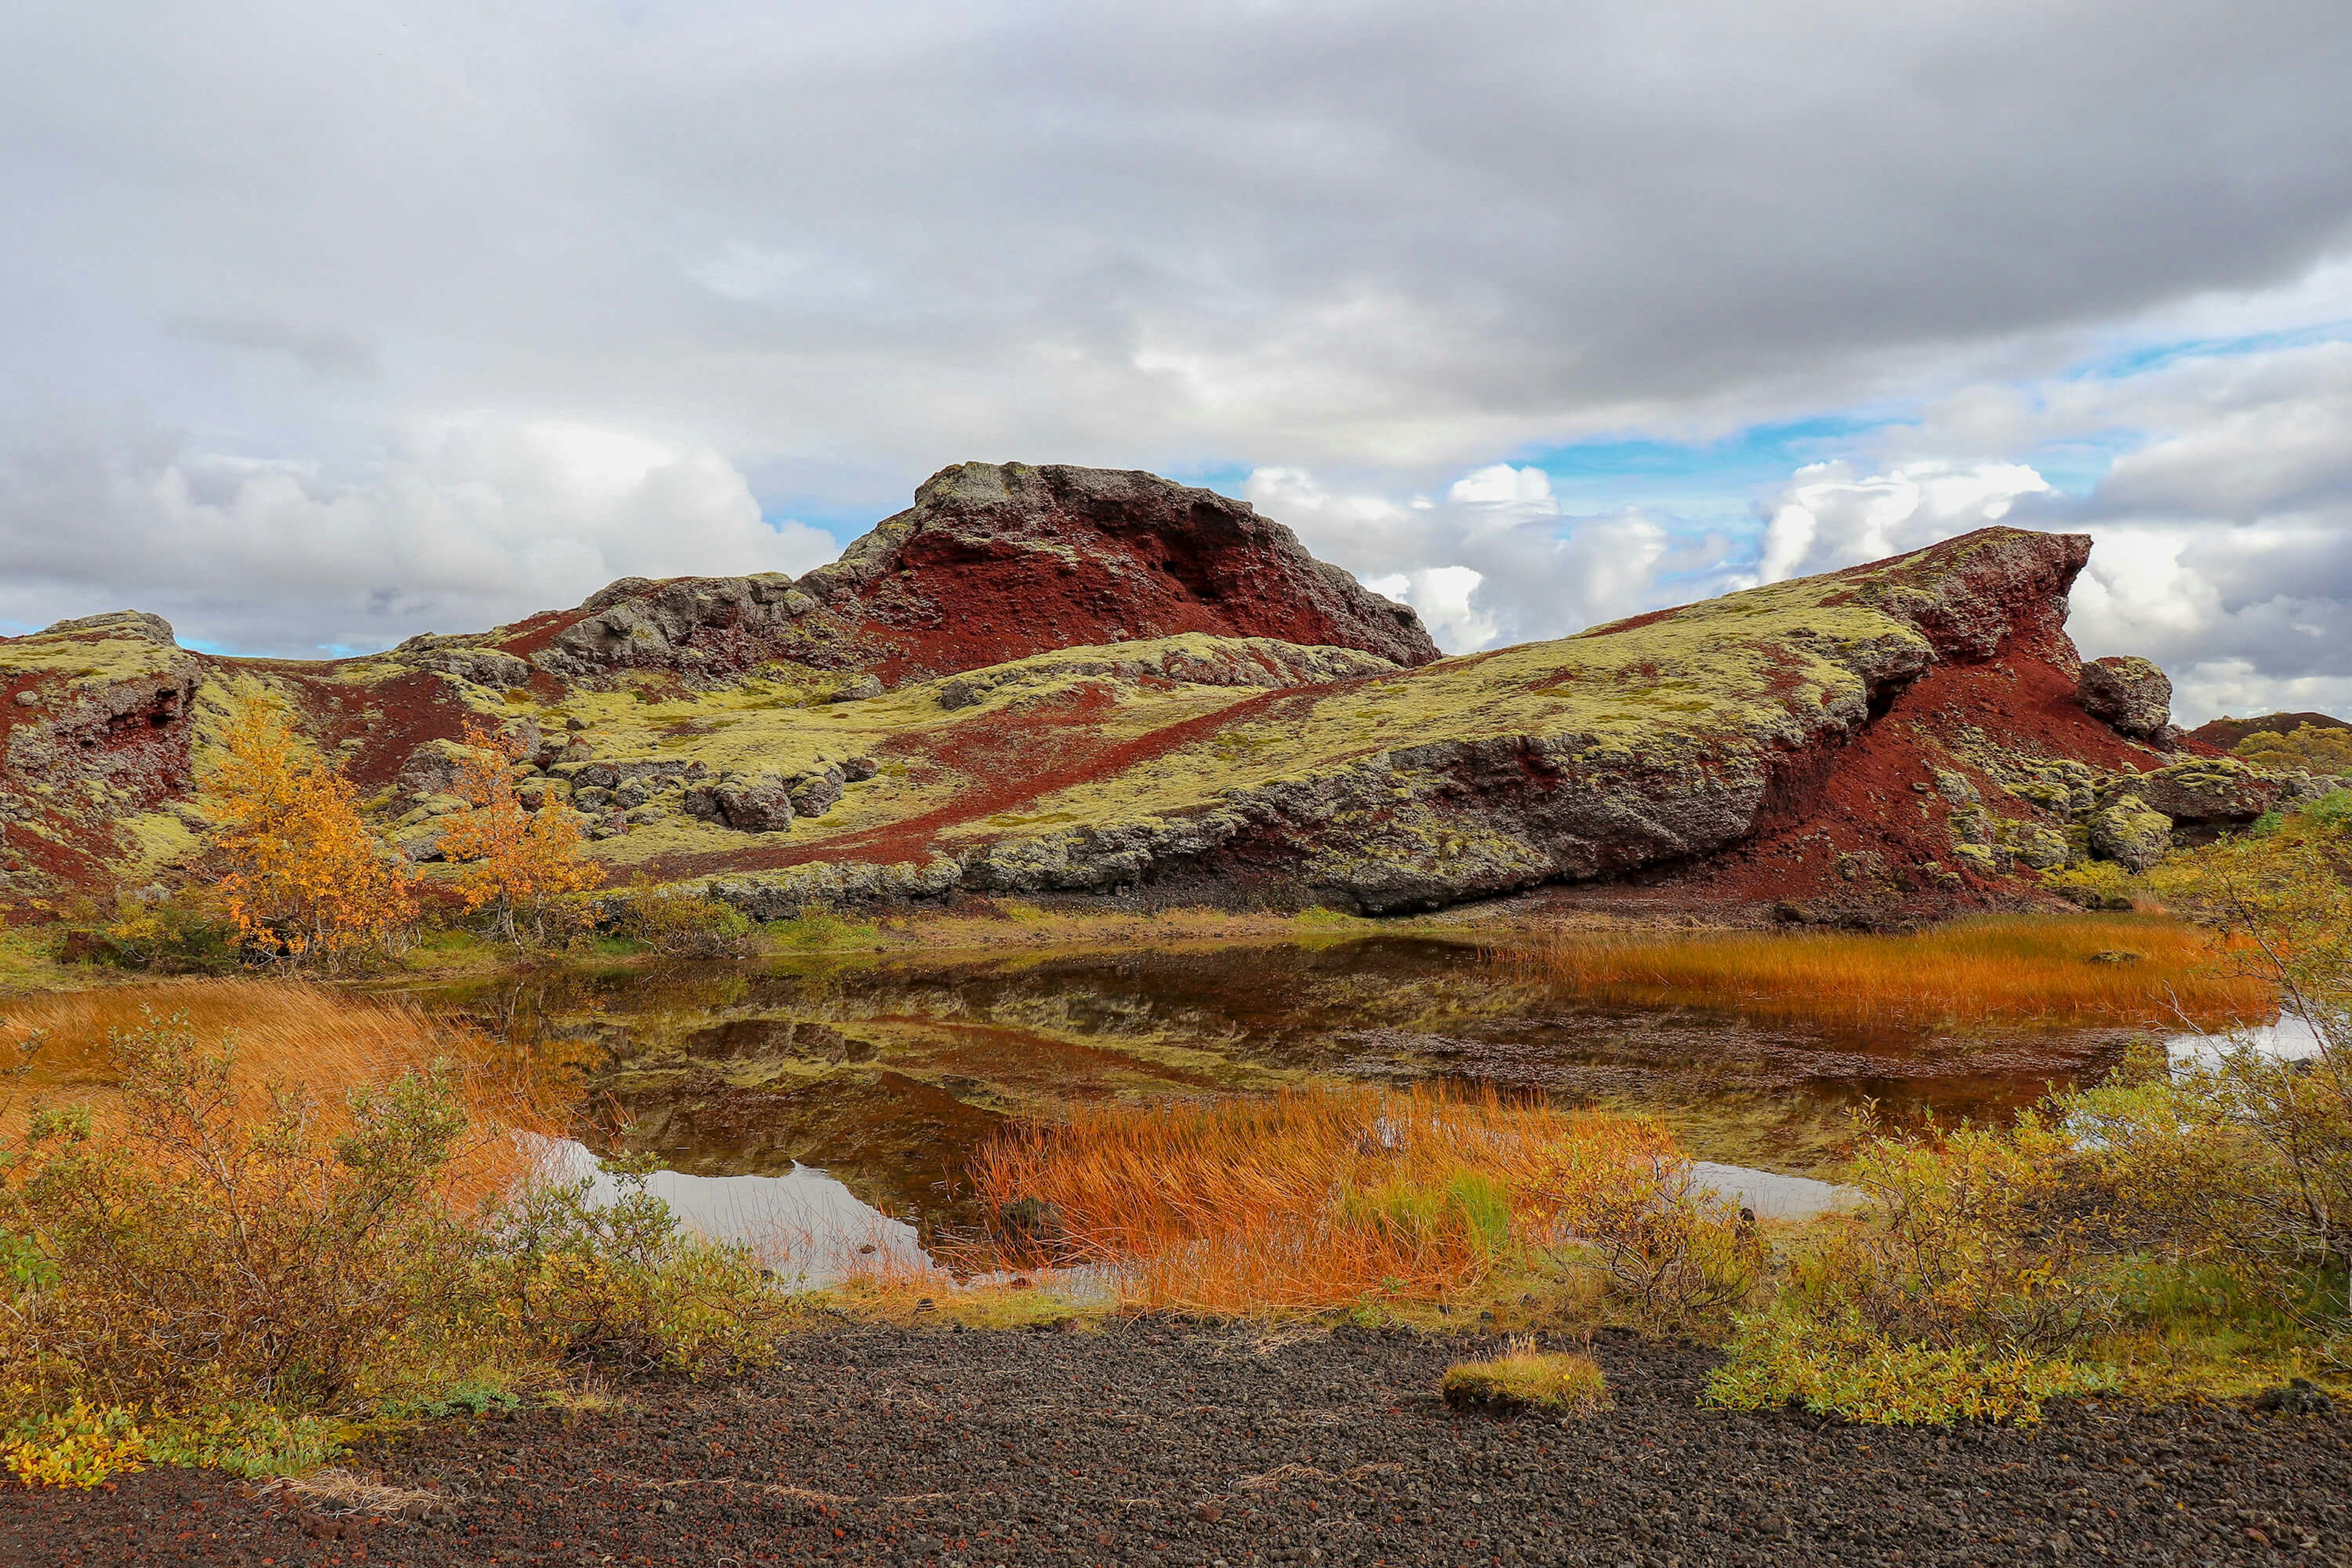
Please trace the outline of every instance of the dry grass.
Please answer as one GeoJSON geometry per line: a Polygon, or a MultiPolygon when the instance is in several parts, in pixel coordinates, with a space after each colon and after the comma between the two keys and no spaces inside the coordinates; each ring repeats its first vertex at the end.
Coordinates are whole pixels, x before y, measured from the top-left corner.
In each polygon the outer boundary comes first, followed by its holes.
{"type": "Polygon", "coordinates": [[[1588,1355],[1542,1352],[1530,1341],[1515,1341],[1507,1354],[1484,1361],[1456,1364],[1447,1369],[1441,1390],[1449,1405],[1501,1413],[1537,1411],[1553,1414],[1588,1412],[1604,1407],[1611,1402],[1603,1372],[1588,1355]]]}
{"type": "Polygon", "coordinates": [[[1588,1186],[1628,1178],[1674,1152],[1671,1137],[1649,1122],[1424,1087],[1400,1091],[1332,1086],[1286,1089],[1273,1096],[1079,1108],[1065,1122],[1021,1129],[983,1148],[972,1168],[978,1190],[996,1215],[996,1244],[1014,1259],[1098,1269],[1128,1306],[1221,1312],[1321,1309],[1373,1300],[1430,1301],[1481,1282],[1524,1247],[1553,1240],[1564,1201],[1588,1186]]]}
{"type": "Polygon", "coordinates": [[[331,1514],[364,1515],[384,1520],[417,1520],[438,1517],[446,1512],[451,1501],[448,1494],[436,1490],[403,1488],[383,1482],[379,1476],[367,1476],[332,1466],[301,1477],[278,1479],[264,1489],[265,1495],[282,1498],[298,1507],[305,1507],[331,1514]]]}
{"type": "Polygon", "coordinates": [[[2265,1019],[2275,1011],[2266,988],[2222,970],[2208,934],[2161,917],[2090,915],[2076,917],[1986,917],[1904,935],[1802,932],[1676,935],[1568,932],[1493,952],[1489,960],[1517,981],[1547,984],[1586,997],[1638,1005],[1700,1005],[1778,1016],[1917,1026],[2029,1020],[2060,1024],[2168,1026],[2187,1019],[2207,1027],[2265,1019]]]}
{"type": "Polygon", "coordinates": [[[14,1063],[29,1038],[46,1037],[16,1093],[0,1107],[0,1136],[18,1133],[34,1105],[86,1102],[101,1126],[118,1112],[109,1036],[181,1016],[200,1040],[232,1039],[240,1111],[252,1118],[266,1110],[271,1090],[306,1090],[316,1099],[320,1124],[331,1131],[347,1121],[346,1094],[445,1059],[462,1068],[461,1095],[473,1129],[465,1147],[445,1176],[447,1194],[469,1203],[506,1189],[530,1171],[533,1154],[512,1132],[555,1136],[572,1090],[562,1064],[517,1061],[473,1026],[433,1017],[413,1005],[321,985],[280,980],[225,978],[19,996],[0,1005],[0,1063],[14,1063]]]}

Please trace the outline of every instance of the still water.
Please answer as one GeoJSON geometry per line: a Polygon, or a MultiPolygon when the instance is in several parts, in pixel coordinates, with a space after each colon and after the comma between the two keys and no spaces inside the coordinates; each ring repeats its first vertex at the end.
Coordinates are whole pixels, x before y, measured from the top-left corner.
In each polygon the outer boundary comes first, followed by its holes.
{"type": "MultiPolygon", "coordinates": [[[[1075,1101],[1265,1089],[1310,1075],[1367,1081],[1455,1080],[1657,1114],[1675,1125],[1717,1184],[1767,1213],[1792,1217],[1833,1198],[1808,1178],[1832,1167],[1865,1102],[1893,1120],[2002,1117],[2048,1090],[2104,1073],[2132,1042],[2131,1031],[1998,1026],[1964,1033],[1756,1019],[1698,1008],[1628,1009],[1577,998],[1486,965],[1473,946],[1422,937],[1264,945],[885,957],[553,972],[438,987],[419,999],[476,1018],[515,1052],[569,1064],[581,1081],[584,1143],[651,1152],[665,1168],[655,1186],[698,1226],[722,1235],[789,1234],[795,1259],[827,1273],[845,1247],[919,1257],[940,1229],[976,1220],[962,1173],[969,1152],[1007,1120],[1075,1101]]],[[[561,1157],[588,1163],[583,1143],[561,1157]]]]}

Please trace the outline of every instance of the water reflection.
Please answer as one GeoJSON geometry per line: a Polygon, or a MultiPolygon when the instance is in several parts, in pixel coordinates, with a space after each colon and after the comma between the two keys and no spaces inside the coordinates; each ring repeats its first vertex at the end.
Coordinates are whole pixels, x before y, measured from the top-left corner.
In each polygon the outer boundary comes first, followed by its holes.
{"type": "Polygon", "coordinates": [[[2270,1025],[2211,1034],[2191,1033],[2173,1036],[2165,1042],[2168,1060],[2173,1067],[2216,1066],[2238,1050],[2250,1049],[2257,1056],[2289,1061],[2306,1060],[2319,1054],[2326,1045],[2316,1028],[2304,1018],[2287,1016],[2270,1025]]]}
{"type": "MultiPolygon", "coordinates": [[[[683,1226],[707,1237],[746,1247],[790,1289],[824,1286],[857,1275],[923,1273],[936,1267],[920,1244],[914,1226],[884,1215],[857,1197],[846,1185],[819,1168],[795,1166],[781,1174],[710,1176],[664,1170],[650,1174],[646,1190],[667,1204],[683,1226]]],[[[595,1153],[578,1141],[541,1141],[542,1169],[559,1181],[589,1180],[591,1201],[609,1204],[619,1194],[616,1182],[601,1170],[595,1153]]]]}
{"type": "MultiPolygon", "coordinates": [[[[1849,1136],[1848,1111],[1871,1100],[1892,1120],[2002,1117],[2056,1086],[2095,1079],[2121,1058],[2132,1032],[2011,1026],[1968,1034],[1757,1020],[1696,1008],[1643,1010],[1580,1002],[1483,964],[1470,946],[1417,937],[1314,944],[1064,952],[549,972],[442,986],[425,999],[478,1017],[515,1051],[585,1058],[586,1101],[606,1131],[625,1123],[630,1145],[656,1153],[680,1181],[764,1179],[833,1186],[919,1247],[978,1218],[961,1176],[968,1152],[1007,1118],[1093,1099],[1260,1089],[1311,1073],[1368,1080],[1451,1079],[1658,1114],[1675,1124],[1695,1153],[1720,1164],[1805,1176],[1830,1169],[1849,1136]]],[[[1793,1212],[1822,1196],[1811,1186],[1757,1188],[1759,1208],[1793,1212]]]]}

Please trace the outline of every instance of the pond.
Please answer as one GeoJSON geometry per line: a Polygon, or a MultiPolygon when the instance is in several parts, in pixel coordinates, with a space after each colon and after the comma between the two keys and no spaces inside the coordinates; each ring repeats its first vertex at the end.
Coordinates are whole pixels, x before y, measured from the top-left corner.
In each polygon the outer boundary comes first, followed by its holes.
{"type": "Polygon", "coordinates": [[[1270,944],[889,956],[543,972],[438,987],[419,999],[477,1018],[512,1050],[576,1063],[584,1094],[582,1138],[653,1153],[666,1171],[655,1185],[706,1230],[793,1233],[796,1258],[846,1246],[915,1257],[945,1227],[977,1220],[962,1174],[969,1152],[1007,1120],[1087,1100],[1262,1089],[1310,1076],[1371,1081],[1453,1080],[1661,1116],[1720,1180],[1766,1212],[1793,1215],[1822,1201],[1814,1184],[1770,1180],[1817,1175],[1834,1163],[1865,1101],[1893,1120],[2004,1117],[2050,1089],[2095,1077],[2118,1061],[2135,1032],[1993,1026],[1966,1032],[1763,1020],[1699,1008],[1627,1008],[1583,1001],[1485,962],[1475,945],[1438,939],[1378,938],[1270,944]]]}

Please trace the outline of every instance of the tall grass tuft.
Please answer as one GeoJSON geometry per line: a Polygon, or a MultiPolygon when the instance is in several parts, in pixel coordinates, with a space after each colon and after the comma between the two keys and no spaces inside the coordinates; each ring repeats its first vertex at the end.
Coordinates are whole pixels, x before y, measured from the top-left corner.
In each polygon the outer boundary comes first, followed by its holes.
{"type": "Polygon", "coordinates": [[[2221,964],[2205,932],[2159,917],[1981,917],[1900,936],[1832,932],[1675,934],[1568,931],[1492,952],[1488,961],[1517,982],[1550,985],[1580,996],[1636,1005],[1699,1005],[1773,1016],[1916,1026],[2022,1020],[2074,1025],[2160,1026],[2189,1020],[2208,1028],[2264,1020],[2275,1012],[2271,988],[2221,964]]]}
{"type": "Polygon", "coordinates": [[[1269,1096],[1077,1108],[1063,1122],[1020,1128],[982,1149],[973,1167],[977,1188],[992,1211],[997,1245],[1016,1261],[1098,1268],[1130,1305],[1215,1312],[1321,1309],[1376,1299],[1434,1300],[1477,1283],[1524,1248],[1554,1243],[1576,1194],[1628,1182],[1679,1158],[1669,1134],[1646,1121],[1425,1086],[1402,1090],[1334,1086],[1288,1089],[1269,1096]]]}

